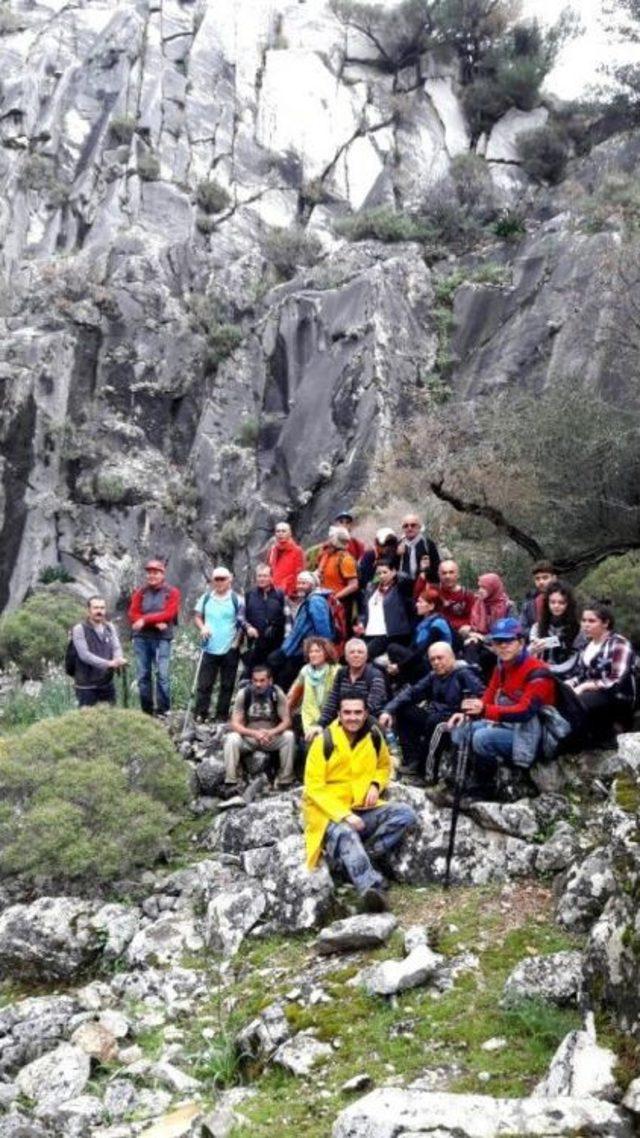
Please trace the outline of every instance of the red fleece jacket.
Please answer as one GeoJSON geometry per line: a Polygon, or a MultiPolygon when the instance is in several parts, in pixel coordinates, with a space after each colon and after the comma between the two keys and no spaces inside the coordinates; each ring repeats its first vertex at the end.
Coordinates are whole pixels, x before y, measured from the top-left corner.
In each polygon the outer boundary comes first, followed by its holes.
{"type": "Polygon", "coordinates": [[[513,662],[497,664],[483,698],[483,717],[490,720],[507,724],[526,721],[534,716],[543,705],[555,705],[555,684],[550,672],[549,678],[541,677],[527,682],[527,675],[534,670],[548,670],[548,665],[538,659],[528,656],[524,651],[513,662]],[[496,702],[500,696],[506,697],[509,703],[496,702]]]}
{"type": "Polygon", "coordinates": [[[163,623],[171,624],[176,621],[179,612],[181,596],[178,588],[166,585],[160,587],[166,591],[166,602],[164,608],[158,612],[146,613],[142,611],[143,596],[147,585],[135,590],[132,596],[128,611],[129,620],[131,624],[142,618],[146,627],[163,623]]]}

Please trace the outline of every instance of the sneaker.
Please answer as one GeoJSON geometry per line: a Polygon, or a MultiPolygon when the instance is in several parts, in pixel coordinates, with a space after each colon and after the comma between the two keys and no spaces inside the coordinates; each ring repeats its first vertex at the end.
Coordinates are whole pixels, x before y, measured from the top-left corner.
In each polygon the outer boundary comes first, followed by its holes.
{"type": "Polygon", "coordinates": [[[371,887],[364,892],[361,897],[362,911],[369,913],[380,913],[388,911],[389,905],[384,893],[380,887],[371,887]]]}

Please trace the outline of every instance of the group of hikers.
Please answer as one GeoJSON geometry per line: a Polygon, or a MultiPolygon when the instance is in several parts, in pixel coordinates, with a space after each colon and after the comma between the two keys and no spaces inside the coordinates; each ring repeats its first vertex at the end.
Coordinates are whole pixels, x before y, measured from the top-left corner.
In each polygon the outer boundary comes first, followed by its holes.
{"type": "MultiPolygon", "coordinates": [[[[518,611],[497,572],[480,574],[475,591],[463,586],[456,561],[441,556],[416,513],[403,517],[400,536],[388,526],[378,530],[370,549],[355,536],[353,511],[338,512],[325,542],[306,551],[296,542],[288,523],[279,521],[245,594],[236,591],[231,570],[217,564],[192,613],[202,641],[194,686],[196,722],[208,720],[213,691],[218,686],[212,720],[227,726],[223,743],[225,782],[221,794],[229,799],[243,791],[245,758],[257,750],[272,756],[274,787],[287,788],[302,771],[307,864],[313,868],[322,853],[354,883],[370,911],[387,908],[380,862],[416,820],[410,806],[381,799],[394,768],[388,744],[402,752],[397,775],[447,794],[438,775],[444,758],[465,740],[472,760],[464,796],[485,800],[496,797],[500,769],[506,766],[526,771],[536,760],[553,757],[563,748],[605,744],[632,723],[635,699],[635,656],[630,642],[614,630],[614,615],[608,602],[590,600],[580,611],[572,586],[559,579],[550,562],[534,564],[532,587],[518,611]]],[[[164,560],[153,558],[145,566],[146,582],[134,592],[128,610],[142,711],[162,715],[169,711],[171,645],[181,601],[179,590],[167,583],[164,560]]],[[[101,597],[89,599],[86,619],[73,628],[76,693],[80,707],[115,701],[114,673],[125,664],[123,648],[101,597]]]]}

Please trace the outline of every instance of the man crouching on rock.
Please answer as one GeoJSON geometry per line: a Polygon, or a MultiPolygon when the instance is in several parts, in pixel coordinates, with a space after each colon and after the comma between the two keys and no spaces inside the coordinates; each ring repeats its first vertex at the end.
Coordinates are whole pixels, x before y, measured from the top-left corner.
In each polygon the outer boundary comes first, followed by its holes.
{"type": "Polygon", "coordinates": [[[307,757],[304,781],[303,810],[308,868],[313,868],[320,858],[323,848],[332,867],[343,870],[358,891],[365,911],[380,912],[389,909],[384,891],[386,881],[370,861],[384,856],[401,841],[405,831],[416,823],[415,812],[406,804],[382,802],[380,796],[390,781],[391,762],[388,748],[379,728],[369,719],[364,698],[345,692],[340,701],[338,718],[313,741],[307,757]]]}

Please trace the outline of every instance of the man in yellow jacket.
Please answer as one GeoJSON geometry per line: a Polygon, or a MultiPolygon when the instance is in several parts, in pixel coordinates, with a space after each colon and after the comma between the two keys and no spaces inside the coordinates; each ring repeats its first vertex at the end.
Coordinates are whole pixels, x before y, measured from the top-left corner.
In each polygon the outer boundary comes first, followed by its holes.
{"type": "Polygon", "coordinates": [[[324,850],[331,864],[342,869],[355,886],[367,911],[380,912],[389,908],[384,893],[385,879],[371,863],[370,856],[377,858],[385,854],[400,842],[406,830],[416,822],[415,812],[406,804],[381,802],[380,795],[390,781],[391,764],[388,747],[377,727],[371,725],[364,699],[360,696],[345,694],[340,701],[338,717],[322,735],[316,737],[309,751],[305,768],[303,810],[308,868],[314,868],[324,850]]]}

